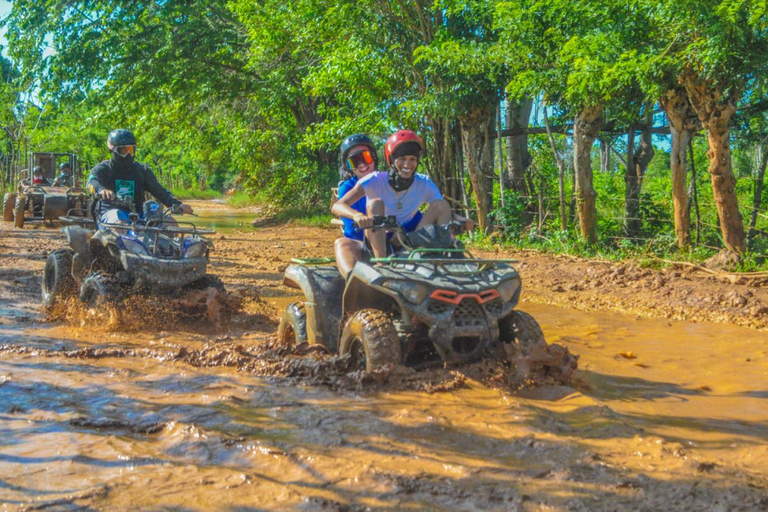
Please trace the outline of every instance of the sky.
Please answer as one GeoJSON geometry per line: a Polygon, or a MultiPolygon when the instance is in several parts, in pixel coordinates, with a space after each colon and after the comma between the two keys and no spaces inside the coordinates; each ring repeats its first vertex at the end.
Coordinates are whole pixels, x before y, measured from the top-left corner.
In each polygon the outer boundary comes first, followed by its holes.
{"type": "MultiPolygon", "coordinates": [[[[10,11],[12,6],[10,0],[0,0],[0,18],[5,17],[10,11]]],[[[0,43],[3,47],[3,54],[6,54],[5,45],[6,47],[5,30],[4,28],[0,30],[0,43]]]]}

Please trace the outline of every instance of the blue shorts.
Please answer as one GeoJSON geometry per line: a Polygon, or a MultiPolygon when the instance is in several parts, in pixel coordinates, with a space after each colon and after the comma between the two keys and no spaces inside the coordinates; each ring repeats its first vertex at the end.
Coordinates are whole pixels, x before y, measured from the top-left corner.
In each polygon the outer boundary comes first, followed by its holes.
{"type": "Polygon", "coordinates": [[[412,219],[402,224],[402,226],[406,233],[409,233],[415,231],[423,216],[421,212],[418,210],[412,219]]]}

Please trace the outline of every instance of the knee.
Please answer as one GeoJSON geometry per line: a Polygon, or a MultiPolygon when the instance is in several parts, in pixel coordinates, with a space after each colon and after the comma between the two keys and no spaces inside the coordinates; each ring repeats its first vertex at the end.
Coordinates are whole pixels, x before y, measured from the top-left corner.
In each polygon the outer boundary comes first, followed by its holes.
{"type": "Polygon", "coordinates": [[[385,208],[383,200],[379,198],[370,199],[367,203],[367,210],[370,215],[383,215],[385,211],[385,208]]]}
{"type": "Polygon", "coordinates": [[[347,248],[347,241],[348,239],[342,237],[335,240],[334,245],[334,249],[336,253],[344,252],[347,248]]]}

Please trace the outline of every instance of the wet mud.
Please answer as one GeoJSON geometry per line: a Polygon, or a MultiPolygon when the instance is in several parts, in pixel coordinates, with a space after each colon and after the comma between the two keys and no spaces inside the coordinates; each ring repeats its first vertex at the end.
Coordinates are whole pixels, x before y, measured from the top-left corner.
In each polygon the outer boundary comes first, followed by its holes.
{"type": "MultiPolygon", "coordinates": [[[[211,271],[222,278],[230,294],[216,298],[203,292],[190,305],[151,297],[128,303],[105,317],[74,303],[46,319],[40,308],[39,279],[47,253],[64,243],[60,232],[48,229],[17,230],[0,222],[0,423],[3,433],[0,449],[0,503],[8,510],[514,510],[764,510],[768,508],[768,392],[768,341],[764,332],[732,324],[759,326],[759,316],[735,313],[727,301],[702,300],[736,291],[754,307],[764,300],[760,285],[700,279],[695,272],[680,273],[702,306],[686,318],[724,321],[697,323],[673,320],[678,292],[662,293],[679,279],[659,273],[667,284],[646,294],[641,290],[658,279],[641,269],[526,255],[521,269],[524,285],[523,309],[540,321],[547,338],[579,357],[579,367],[566,386],[553,376],[536,375],[533,382],[519,382],[517,370],[501,356],[461,367],[398,368],[383,376],[350,371],[348,360],[307,345],[280,346],[275,335],[280,310],[296,296],[281,284],[281,273],[291,258],[327,256],[337,231],[287,225],[229,231],[216,235],[211,271]],[[213,301],[220,305],[218,316],[205,313],[213,301]],[[592,288],[591,274],[603,284],[592,288]],[[570,301],[569,309],[551,305],[570,301]],[[572,263],[574,281],[566,281],[572,263]]],[[[558,354],[532,354],[546,361],[558,354]]]]}

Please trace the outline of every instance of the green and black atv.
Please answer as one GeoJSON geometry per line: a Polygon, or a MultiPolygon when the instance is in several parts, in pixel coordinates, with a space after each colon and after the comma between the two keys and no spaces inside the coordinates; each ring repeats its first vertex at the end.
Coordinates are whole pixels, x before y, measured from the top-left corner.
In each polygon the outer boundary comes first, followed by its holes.
{"type": "MultiPolygon", "coordinates": [[[[407,235],[392,217],[378,217],[373,227],[394,232],[402,248],[390,257],[357,262],[345,281],[331,260],[295,260],[285,271],[284,284],[302,291],[304,299],[286,306],[278,330],[278,339],[285,344],[308,342],[322,345],[332,354],[351,355],[354,367],[370,372],[379,371],[401,364],[420,364],[431,359],[450,364],[471,362],[487,356],[502,343],[519,365],[525,366],[524,358],[533,352],[546,352],[548,348],[541,328],[532,316],[516,309],[521,294],[521,277],[511,264],[516,260],[476,259],[455,238],[453,232],[463,227],[458,221],[446,226],[430,225],[407,235]]],[[[576,359],[564,349],[552,369],[561,380],[567,380],[576,368],[576,359]]]]}

